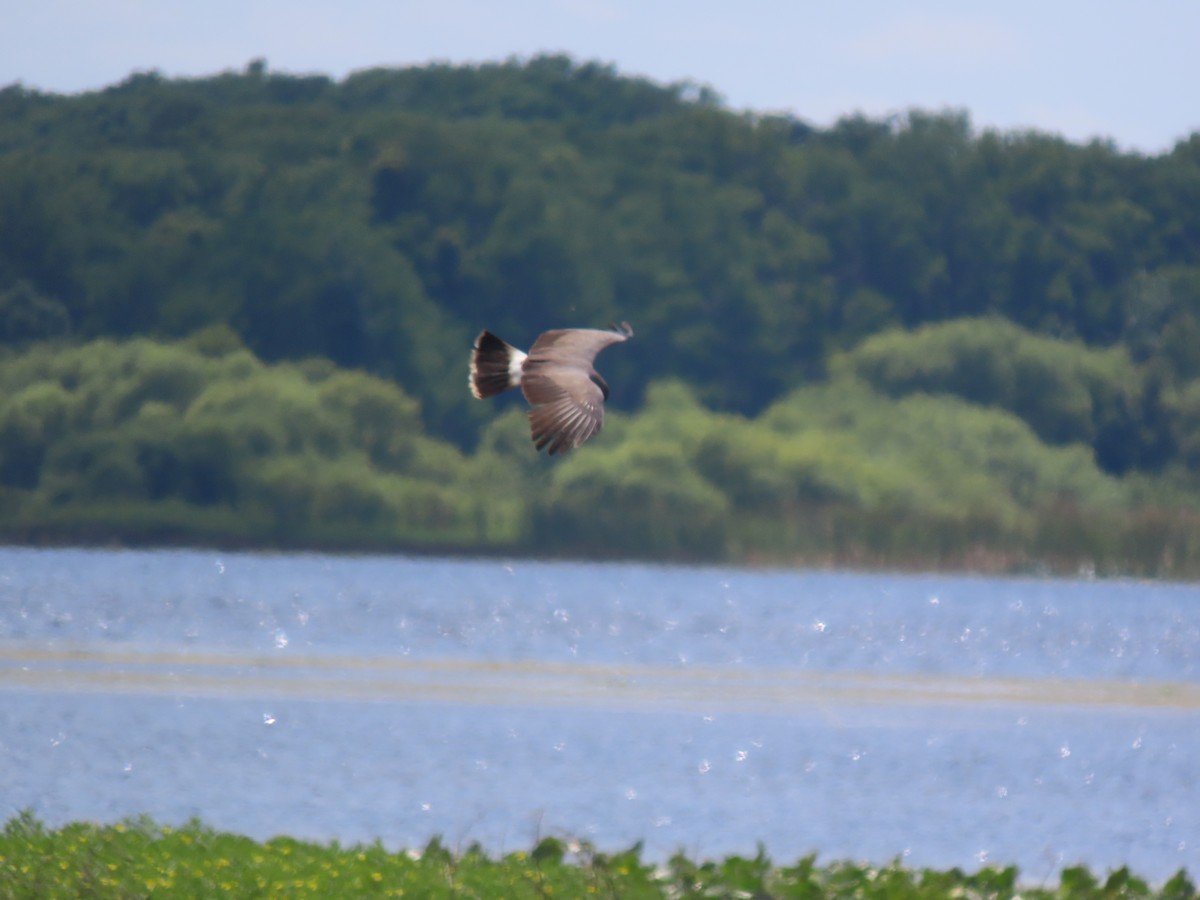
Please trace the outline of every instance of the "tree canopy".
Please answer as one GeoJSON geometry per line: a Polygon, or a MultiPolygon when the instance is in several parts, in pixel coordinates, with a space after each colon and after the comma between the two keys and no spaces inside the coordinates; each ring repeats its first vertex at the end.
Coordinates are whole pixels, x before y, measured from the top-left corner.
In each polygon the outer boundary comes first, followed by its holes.
{"type": "MultiPolygon", "coordinates": [[[[493,64],[364,70],[342,80],[272,73],[263,61],[207,79],[173,79],[143,72],[105,90],[66,97],[10,86],[0,90],[0,483],[9,507],[43,523],[54,509],[112,509],[117,497],[207,515],[235,511],[251,532],[337,519],[449,543],[565,536],[600,499],[641,522],[666,553],[746,545],[758,521],[838,508],[884,516],[904,510],[956,522],[973,503],[992,528],[1030,535],[1032,510],[1082,503],[1178,506],[1195,491],[1200,455],[1200,133],[1153,158],[1034,132],[976,131],[964,111],[916,112],[879,120],[854,115],[821,129],[794,117],[731,112],[709,88],[624,77],[604,64],[542,56],[493,64]],[[484,326],[521,346],[549,327],[600,325],[630,320],[638,338],[600,362],[613,391],[608,441],[551,470],[531,464],[520,418],[472,400],[464,388],[466,349],[484,326]],[[472,488],[492,477],[533,478],[535,503],[472,488]],[[822,425],[800,428],[792,408],[822,425]]],[[[617,523],[591,523],[600,546],[650,546],[617,523]]]]}

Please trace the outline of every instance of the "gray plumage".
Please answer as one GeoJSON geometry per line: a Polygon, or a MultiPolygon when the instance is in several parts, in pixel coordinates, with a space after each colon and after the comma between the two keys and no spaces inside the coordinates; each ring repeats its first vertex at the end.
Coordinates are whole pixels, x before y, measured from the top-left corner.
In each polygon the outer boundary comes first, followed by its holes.
{"type": "Polygon", "coordinates": [[[519,385],[530,406],[529,417],[533,441],[537,450],[547,449],[550,455],[576,448],[601,429],[604,417],[604,404],[609,392],[607,384],[594,368],[594,358],[606,347],[628,340],[634,334],[626,322],[609,331],[590,329],[564,329],[548,331],[539,336],[527,354],[505,342],[488,331],[481,332],[475,342],[471,357],[469,386],[474,396],[482,400],[519,385]]]}

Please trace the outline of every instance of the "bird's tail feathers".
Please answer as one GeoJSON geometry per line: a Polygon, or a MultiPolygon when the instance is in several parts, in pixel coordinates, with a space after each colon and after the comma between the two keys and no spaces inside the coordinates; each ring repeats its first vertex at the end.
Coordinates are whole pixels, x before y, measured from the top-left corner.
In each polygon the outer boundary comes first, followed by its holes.
{"type": "Polygon", "coordinates": [[[483,331],[476,339],[471,357],[469,385],[473,395],[480,399],[494,396],[521,384],[522,364],[526,358],[526,354],[487,331],[483,331]]]}

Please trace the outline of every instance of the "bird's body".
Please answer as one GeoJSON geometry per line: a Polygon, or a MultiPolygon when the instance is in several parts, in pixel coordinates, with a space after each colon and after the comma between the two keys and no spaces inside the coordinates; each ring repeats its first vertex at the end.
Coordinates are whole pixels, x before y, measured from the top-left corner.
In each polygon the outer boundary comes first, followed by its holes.
{"type": "Polygon", "coordinates": [[[469,386],[474,396],[483,399],[518,386],[531,406],[529,413],[533,441],[538,451],[546,447],[551,455],[578,447],[602,428],[608,385],[592,366],[596,355],[610,345],[626,341],[633,333],[627,322],[610,331],[589,329],[566,329],[547,331],[539,336],[527,354],[485,330],[477,337],[471,357],[469,386]]]}

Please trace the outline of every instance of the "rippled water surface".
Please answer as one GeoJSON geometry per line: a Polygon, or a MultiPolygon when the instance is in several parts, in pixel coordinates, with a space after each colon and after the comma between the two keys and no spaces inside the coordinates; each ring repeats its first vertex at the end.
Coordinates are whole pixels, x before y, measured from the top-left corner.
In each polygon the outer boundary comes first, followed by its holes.
{"type": "Polygon", "coordinates": [[[265,838],[275,834],[419,847],[436,834],[453,846],[479,842],[494,852],[530,847],[537,834],[572,834],[613,850],[644,840],[646,855],[753,853],[759,841],[780,862],[805,855],[885,861],[902,854],[914,865],[1016,864],[1033,881],[1077,861],[1101,870],[1126,864],[1145,877],[1163,879],[1182,866],[1200,873],[1200,588],[1166,584],[366,557],[0,549],[0,818],[28,807],[50,825],[81,818],[109,821],[144,812],[169,823],[197,815],[210,825],[265,838]]]}

